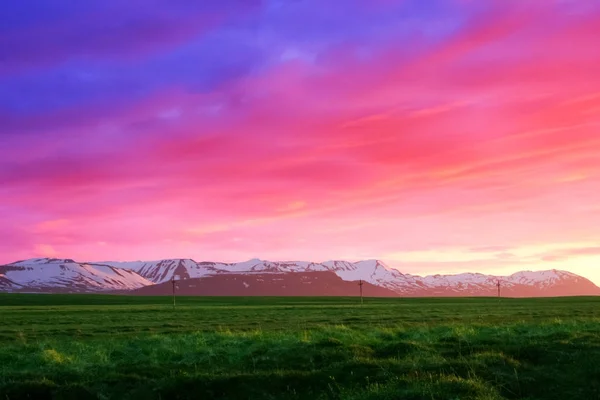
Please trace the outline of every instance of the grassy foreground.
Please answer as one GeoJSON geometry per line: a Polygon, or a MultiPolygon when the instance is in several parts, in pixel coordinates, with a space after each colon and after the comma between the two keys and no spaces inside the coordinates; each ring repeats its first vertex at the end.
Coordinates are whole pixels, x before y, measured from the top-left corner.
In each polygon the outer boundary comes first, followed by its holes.
{"type": "Polygon", "coordinates": [[[352,298],[179,298],[175,312],[166,298],[72,295],[0,295],[0,399],[411,399],[561,399],[600,399],[600,298],[526,299],[367,299],[362,307],[352,298]]]}

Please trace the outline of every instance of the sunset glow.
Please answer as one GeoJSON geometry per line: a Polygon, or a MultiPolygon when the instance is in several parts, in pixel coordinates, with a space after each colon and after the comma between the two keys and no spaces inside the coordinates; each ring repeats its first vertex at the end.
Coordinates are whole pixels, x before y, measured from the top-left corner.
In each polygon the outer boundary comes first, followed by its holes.
{"type": "Polygon", "coordinates": [[[95,0],[78,3],[57,1],[35,8],[29,0],[0,7],[0,89],[0,264],[33,257],[65,257],[80,260],[152,260],[164,258],[192,258],[197,261],[240,261],[252,258],[308,261],[378,259],[409,274],[476,272],[502,274],[525,270],[564,269],[600,281],[600,2],[557,0],[423,0],[181,1],[95,0]]]}

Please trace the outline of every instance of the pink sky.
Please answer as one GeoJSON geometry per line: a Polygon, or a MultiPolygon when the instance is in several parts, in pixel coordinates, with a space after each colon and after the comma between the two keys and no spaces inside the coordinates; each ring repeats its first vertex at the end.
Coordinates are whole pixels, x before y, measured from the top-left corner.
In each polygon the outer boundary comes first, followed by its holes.
{"type": "MultiPolygon", "coordinates": [[[[64,32],[86,29],[81,24],[53,29],[55,21],[36,21],[36,30],[58,33],[47,45],[55,51],[16,60],[13,67],[0,69],[0,163],[0,263],[35,257],[65,257],[83,261],[192,258],[198,261],[240,261],[256,257],[272,260],[380,259],[403,272],[422,274],[472,272],[503,274],[520,270],[565,269],[600,282],[600,9],[588,1],[491,1],[484,7],[465,0],[435,2],[437,9],[425,10],[415,2],[350,2],[360,26],[336,17],[313,1],[315,16],[314,35],[285,23],[295,11],[302,18],[301,10],[270,9],[258,4],[238,12],[216,9],[207,24],[159,25],[167,32],[160,41],[140,27],[130,37],[135,54],[121,42],[86,42],[84,54],[75,42],[59,47],[64,32]]],[[[14,46],[35,28],[15,23],[14,46]]]]}

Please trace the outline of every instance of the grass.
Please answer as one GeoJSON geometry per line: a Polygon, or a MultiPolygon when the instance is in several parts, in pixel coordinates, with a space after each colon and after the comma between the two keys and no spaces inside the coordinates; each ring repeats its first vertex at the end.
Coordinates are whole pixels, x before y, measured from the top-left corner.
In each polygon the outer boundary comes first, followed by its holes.
{"type": "Polygon", "coordinates": [[[464,399],[483,400],[510,399],[600,399],[600,298],[516,299],[367,299],[362,307],[355,298],[179,298],[174,312],[169,298],[85,295],[40,295],[0,294],[0,399],[364,399],[464,399]]]}

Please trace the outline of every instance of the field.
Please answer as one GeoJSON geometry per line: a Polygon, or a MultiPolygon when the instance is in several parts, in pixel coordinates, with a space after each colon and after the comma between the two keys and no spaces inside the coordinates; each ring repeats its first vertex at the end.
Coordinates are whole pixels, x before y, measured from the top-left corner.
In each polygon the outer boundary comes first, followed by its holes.
{"type": "Polygon", "coordinates": [[[366,299],[362,307],[356,298],[180,298],[174,311],[169,298],[86,295],[46,295],[0,294],[0,399],[385,399],[486,399],[600,399],[600,298],[518,299],[366,299]]]}

